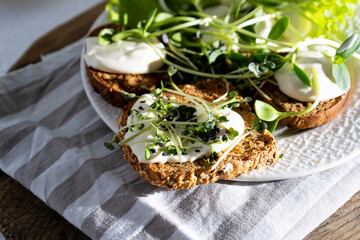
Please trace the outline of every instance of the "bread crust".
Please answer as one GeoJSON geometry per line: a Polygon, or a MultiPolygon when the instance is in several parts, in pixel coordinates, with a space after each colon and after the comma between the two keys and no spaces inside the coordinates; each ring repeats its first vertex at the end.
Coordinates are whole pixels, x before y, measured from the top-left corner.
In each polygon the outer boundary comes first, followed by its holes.
{"type": "MultiPolygon", "coordinates": [[[[307,129],[319,126],[329,121],[335,117],[339,112],[342,108],[346,101],[348,93],[345,94],[336,98],[320,102],[316,108],[312,111],[306,114],[298,116],[294,116],[286,118],[280,121],[280,123],[286,125],[291,128],[296,129],[307,129]]],[[[273,100],[260,99],[271,105],[279,111],[284,112],[298,112],[306,109],[310,107],[313,103],[309,102],[301,102],[287,96],[281,92],[279,88],[269,83],[268,83],[261,89],[273,100]]]]}
{"type": "MultiPolygon", "coordinates": [[[[122,90],[130,93],[134,93],[140,95],[144,94],[147,91],[141,86],[145,86],[149,89],[154,89],[159,85],[161,80],[165,80],[168,79],[168,75],[165,73],[134,74],[123,74],[111,73],[98,70],[90,67],[86,65],[86,69],[89,82],[96,92],[98,92],[101,96],[104,99],[111,104],[118,107],[123,107],[128,101],[122,95],[122,90]]],[[[113,24],[108,24],[99,27],[93,30],[88,36],[97,36],[101,29],[108,28],[113,28],[118,31],[120,30],[121,26],[113,24]]]]}
{"type": "MultiPolygon", "coordinates": [[[[151,184],[172,189],[187,189],[198,184],[205,184],[221,180],[231,179],[238,176],[252,169],[256,168],[276,162],[278,158],[277,147],[274,137],[266,130],[262,132],[254,131],[254,136],[250,135],[246,136],[224,159],[214,170],[211,170],[212,166],[202,160],[197,160],[193,162],[179,163],[143,163],[139,162],[137,156],[134,154],[129,146],[121,146],[125,159],[136,172],[143,178],[150,182],[151,184]]],[[[204,99],[208,101],[212,101],[221,96],[226,92],[226,87],[223,81],[217,80],[204,80],[193,85],[185,85],[180,87],[184,92],[204,99]]],[[[241,104],[239,108],[232,109],[241,114],[245,123],[245,129],[251,128],[251,123],[256,117],[252,112],[248,104],[241,104]]],[[[125,126],[127,122],[127,113],[131,108],[135,101],[134,100],[127,105],[119,121],[119,126],[125,126]]],[[[167,97],[175,96],[179,102],[188,102],[186,99],[178,95],[166,94],[167,97]]],[[[125,130],[118,135],[120,141],[124,140],[125,130]]],[[[219,158],[223,153],[221,151],[219,158]]]]}

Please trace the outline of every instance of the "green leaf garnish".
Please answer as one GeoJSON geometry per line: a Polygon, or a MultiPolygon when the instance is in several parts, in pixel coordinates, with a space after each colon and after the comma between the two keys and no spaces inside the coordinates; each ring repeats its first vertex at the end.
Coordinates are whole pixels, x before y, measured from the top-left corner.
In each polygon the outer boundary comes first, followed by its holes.
{"type": "Polygon", "coordinates": [[[236,91],[232,91],[229,93],[229,97],[232,99],[235,99],[237,97],[238,93],[236,91]]]}
{"type": "Polygon", "coordinates": [[[269,39],[276,40],[280,38],[285,32],[287,29],[289,25],[290,21],[289,17],[285,16],[281,18],[280,18],[274,25],[271,30],[268,36],[269,39]]]}
{"type": "Polygon", "coordinates": [[[169,76],[170,77],[174,76],[177,72],[177,69],[175,67],[171,66],[170,66],[167,68],[167,72],[169,76]]]}
{"type": "Polygon", "coordinates": [[[220,118],[219,116],[219,121],[222,122],[228,122],[229,121],[225,116],[221,116],[220,118]]]}
{"type": "Polygon", "coordinates": [[[126,100],[130,100],[138,97],[137,96],[137,95],[133,93],[129,93],[123,90],[121,90],[122,95],[126,100]]]}
{"type": "Polygon", "coordinates": [[[269,104],[261,101],[260,100],[256,100],[254,105],[256,114],[260,119],[265,121],[270,122],[275,120],[280,117],[284,116],[284,113],[279,112],[273,107],[269,104]]]}
{"type": "Polygon", "coordinates": [[[111,144],[113,143],[105,142],[104,141],[104,146],[108,149],[112,151],[113,150],[115,149],[113,145],[111,144]]]}
{"type": "Polygon", "coordinates": [[[154,21],[156,14],[158,9],[156,7],[149,15],[146,23],[144,27],[144,31],[146,32],[154,21]]]}
{"type": "Polygon", "coordinates": [[[313,67],[312,71],[314,79],[314,87],[317,97],[316,101],[308,108],[302,111],[296,112],[281,112],[277,111],[274,107],[267,103],[263,102],[259,100],[256,100],[254,106],[256,115],[262,120],[266,121],[271,123],[267,125],[270,132],[274,131],[279,121],[287,117],[293,116],[297,116],[305,114],[315,109],[318,104],[319,104],[320,100],[320,93],[319,84],[316,72],[316,71],[313,67]]]}
{"type": "Polygon", "coordinates": [[[253,129],[254,129],[261,132],[261,131],[265,131],[263,130],[267,129],[267,124],[265,122],[258,118],[256,118],[252,123],[252,125],[253,129]]]}
{"type": "Polygon", "coordinates": [[[115,42],[115,41],[124,40],[122,39],[127,39],[129,37],[137,37],[139,34],[137,30],[126,30],[128,31],[119,32],[113,35],[111,39],[111,40],[115,42]]]}
{"type": "Polygon", "coordinates": [[[349,90],[351,85],[351,81],[349,71],[347,67],[344,63],[338,63],[340,64],[333,63],[332,68],[332,74],[338,87],[342,90],[345,91],[349,90]]]}
{"type": "Polygon", "coordinates": [[[312,83],[311,80],[305,71],[300,68],[299,66],[294,63],[293,64],[293,68],[297,76],[306,86],[311,87],[312,87],[312,83]]]}
{"type": "Polygon", "coordinates": [[[154,20],[155,23],[161,22],[172,18],[174,17],[174,15],[167,12],[159,12],[156,16],[154,20]]]}
{"type": "Polygon", "coordinates": [[[259,64],[253,62],[248,65],[249,71],[250,71],[258,78],[260,77],[261,73],[261,72],[259,68],[259,64]]]}
{"type": "Polygon", "coordinates": [[[145,158],[146,160],[150,160],[151,156],[152,155],[150,150],[148,146],[145,148],[145,158]]]}
{"type": "Polygon", "coordinates": [[[343,63],[349,58],[357,51],[359,50],[360,46],[360,38],[359,34],[354,34],[345,41],[344,42],[337,50],[334,60],[334,63],[339,64],[343,63]]]}
{"type": "Polygon", "coordinates": [[[109,45],[112,41],[112,38],[115,33],[115,30],[111,28],[104,28],[99,32],[98,39],[98,43],[103,46],[109,45]]]}
{"type": "Polygon", "coordinates": [[[221,49],[219,49],[214,51],[210,54],[209,59],[209,64],[211,64],[215,63],[218,58],[222,55],[224,55],[224,51],[221,49]]]}
{"type": "Polygon", "coordinates": [[[116,24],[120,24],[122,17],[125,13],[128,15],[128,23],[131,27],[135,27],[137,23],[145,18],[156,8],[160,8],[159,2],[152,0],[110,0],[107,4],[105,10],[109,12],[113,17],[109,19],[116,24]],[[116,16],[115,12],[119,15],[117,16],[116,16]],[[111,13],[113,11],[114,13],[111,13]]]}

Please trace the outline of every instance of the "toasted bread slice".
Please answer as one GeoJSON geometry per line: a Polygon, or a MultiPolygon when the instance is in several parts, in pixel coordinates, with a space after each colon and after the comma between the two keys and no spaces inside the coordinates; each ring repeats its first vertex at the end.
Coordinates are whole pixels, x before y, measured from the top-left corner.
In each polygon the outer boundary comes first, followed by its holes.
{"type": "MultiPolygon", "coordinates": [[[[104,99],[113,105],[118,107],[122,107],[128,102],[122,95],[122,90],[130,93],[134,93],[138,95],[144,94],[147,91],[142,87],[143,85],[150,89],[154,89],[159,85],[160,81],[168,78],[168,74],[164,73],[134,74],[123,74],[111,73],[102,71],[86,66],[88,79],[95,91],[99,93],[102,97],[104,99]]],[[[108,24],[97,28],[92,31],[88,36],[97,36],[101,29],[108,28],[113,28],[118,31],[120,30],[120,25],[108,24]]]]}
{"type": "MultiPolygon", "coordinates": [[[[325,101],[321,101],[317,107],[312,111],[306,114],[298,116],[289,117],[279,121],[283,124],[291,128],[296,129],[306,129],[315,127],[323,124],[329,121],[335,117],[339,112],[345,103],[348,93],[343,95],[336,98],[325,101]]],[[[268,83],[261,89],[273,100],[260,99],[271,105],[279,111],[284,112],[298,112],[306,109],[310,107],[313,103],[309,102],[301,102],[289,97],[281,92],[279,88],[272,84],[268,83]]]]}
{"type": "MultiPolygon", "coordinates": [[[[200,159],[193,162],[177,163],[143,163],[139,162],[137,156],[134,154],[129,146],[122,146],[124,157],[135,171],[143,178],[155,185],[172,189],[186,189],[193,187],[197,184],[205,184],[221,180],[231,179],[240,175],[252,169],[256,168],[276,162],[278,158],[277,147],[274,137],[266,130],[262,132],[255,131],[253,136],[248,134],[212,171],[212,166],[200,159]]],[[[180,87],[185,93],[202,98],[208,101],[213,101],[226,93],[226,86],[224,82],[219,80],[204,80],[193,85],[185,85],[180,87]]],[[[245,124],[245,129],[250,129],[253,121],[256,117],[252,112],[249,104],[241,104],[239,108],[232,109],[239,113],[243,117],[245,124]]],[[[131,101],[128,105],[119,121],[119,126],[125,126],[127,122],[128,113],[135,101],[131,101]]],[[[164,95],[170,97],[174,97],[181,102],[188,102],[186,98],[176,95],[165,93],[164,95]]],[[[125,130],[118,135],[120,141],[124,140],[125,130]]],[[[219,157],[225,152],[220,152],[219,157]]]]}

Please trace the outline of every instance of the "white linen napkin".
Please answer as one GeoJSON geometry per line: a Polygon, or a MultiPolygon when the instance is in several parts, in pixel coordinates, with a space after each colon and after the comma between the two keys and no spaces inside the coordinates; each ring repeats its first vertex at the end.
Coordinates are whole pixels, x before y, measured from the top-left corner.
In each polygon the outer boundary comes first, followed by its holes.
{"type": "Polygon", "coordinates": [[[120,149],[111,152],[103,146],[103,142],[111,140],[113,134],[99,118],[88,101],[82,88],[79,65],[82,42],[77,42],[57,52],[44,57],[40,63],[34,64],[0,78],[0,169],[17,180],[82,231],[93,239],[259,239],[302,239],[343,204],[360,189],[360,157],[331,170],[305,177],[273,182],[255,183],[245,183],[226,181],[204,185],[200,185],[188,190],[172,191],[154,186],[139,177],[124,160],[120,149]]]}

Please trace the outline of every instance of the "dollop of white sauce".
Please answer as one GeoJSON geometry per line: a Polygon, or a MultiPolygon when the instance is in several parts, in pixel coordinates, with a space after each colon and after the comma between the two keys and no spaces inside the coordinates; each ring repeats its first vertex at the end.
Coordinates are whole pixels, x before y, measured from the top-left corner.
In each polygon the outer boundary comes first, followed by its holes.
{"type": "MultiPolygon", "coordinates": [[[[311,80],[313,85],[314,78],[312,73],[312,69],[315,68],[319,84],[320,92],[320,100],[323,101],[335,98],[347,92],[342,90],[336,84],[332,75],[332,61],[322,53],[324,53],[329,56],[334,56],[336,52],[334,48],[322,45],[317,45],[313,48],[307,47],[300,47],[296,57],[296,64],[307,73],[311,80]]],[[[298,78],[291,63],[287,63],[275,74],[275,78],[279,85],[280,90],[286,95],[297,100],[305,102],[312,102],[316,100],[317,96],[314,89],[307,86],[298,78]]]]}
{"type": "MultiPolygon", "coordinates": [[[[164,64],[161,59],[165,57],[164,53],[161,50],[155,49],[150,46],[144,41],[139,39],[121,40],[112,43],[106,46],[101,46],[98,42],[97,37],[90,37],[86,39],[86,50],[84,57],[87,65],[95,69],[107,72],[125,74],[141,74],[155,71],[161,68],[164,64]]],[[[161,48],[165,47],[155,38],[153,42],[157,47],[161,48]]]]}
{"type": "MultiPolygon", "coordinates": [[[[178,155],[166,155],[164,156],[162,151],[158,151],[154,152],[149,160],[145,160],[145,148],[151,145],[155,138],[156,131],[154,128],[136,137],[129,142],[130,147],[133,153],[138,157],[138,161],[144,163],[154,163],[156,162],[163,163],[167,162],[178,163],[179,159],[178,155]],[[149,141],[148,146],[143,140],[149,141]]],[[[198,142],[193,143],[189,142],[182,147],[199,147],[199,150],[194,149],[188,150],[187,155],[181,155],[181,162],[191,162],[211,154],[211,148],[209,145],[198,142]]],[[[219,111],[219,114],[226,117],[230,121],[221,123],[225,128],[229,129],[230,127],[239,132],[239,137],[244,133],[245,127],[243,118],[237,113],[227,108],[224,109],[219,111]]],[[[141,114],[146,115],[151,105],[156,99],[152,94],[144,94],[136,101],[132,108],[138,110],[141,114]]],[[[224,143],[212,143],[213,151],[219,152],[223,151],[230,147],[234,141],[230,140],[224,143]]],[[[198,118],[198,122],[204,122],[208,120],[207,114],[197,107],[193,106],[197,110],[194,115],[198,116],[202,115],[198,118]]],[[[134,132],[128,131],[125,135],[125,140],[139,132],[140,131],[135,128],[134,132]]],[[[186,125],[176,125],[175,128],[176,132],[180,135],[186,125]]],[[[134,115],[133,120],[130,114],[127,121],[127,124],[136,124],[136,118],[134,115]]],[[[219,126],[220,131],[218,135],[221,138],[225,133],[227,131],[223,127],[219,126]]],[[[164,147],[175,144],[171,141],[167,143],[164,143],[164,147]]],[[[172,103],[173,108],[181,105],[181,103],[178,104],[172,103]]],[[[155,117],[153,113],[149,113],[147,117],[155,117]]],[[[145,123],[144,128],[148,127],[150,123],[145,123]]],[[[157,149],[160,145],[155,145],[157,149]]]]}

